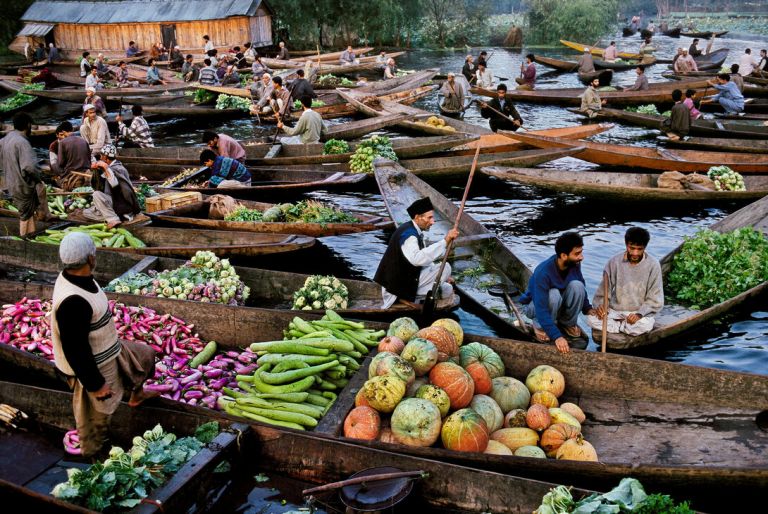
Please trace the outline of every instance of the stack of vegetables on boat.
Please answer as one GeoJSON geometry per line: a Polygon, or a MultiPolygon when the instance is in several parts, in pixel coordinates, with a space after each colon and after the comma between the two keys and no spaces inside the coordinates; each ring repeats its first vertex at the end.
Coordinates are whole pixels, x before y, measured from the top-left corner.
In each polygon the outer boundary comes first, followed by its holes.
{"type": "Polygon", "coordinates": [[[229,263],[228,259],[219,259],[213,252],[199,251],[181,267],[160,272],[151,269],[146,273],[138,273],[112,280],[104,291],[155,297],[188,300],[235,305],[244,305],[250,294],[250,288],[242,282],[234,267],[229,263]]]}
{"type": "Polygon", "coordinates": [[[440,440],[445,449],[457,451],[587,461],[598,461],[597,452],[583,437],[581,425],[587,417],[577,405],[558,400],[565,390],[565,379],[561,372],[548,364],[534,367],[523,382],[505,374],[505,366],[499,355],[488,346],[475,342],[464,345],[462,327],[454,320],[442,319],[421,330],[411,318],[400,318],[391,324],[386,338],[381,341],[378,353],[371,362],[368,372],[369,379],[357,393],[355,405],[344,422],[344,436],[414,446],[432,446],[440,440]],[[387,418],[390,427],[383,427],[387,418]]]}
{"type": "MultiPolygon", "coordinates": [[[[128,451],[116,446],[112,447],[106,460],[91,465],[84,468],[68,468],[67,473],[67,481],[57,484],[50,493],[56,498],[100,512],[110,512],[131,509],[139,505],[152,489],[160,487],[179,471],[181,467],[215,439],[219,432],[218,422],[209,422],[197,427],[194,436],[178,438],[174,433],[166,432],[160,424],[133,438],[133,445],[128,451]]],[[[79,454],[77,446],[66,446],[68,453],[79,454]]]]}
{"type": "Polygon", "coordinates": [[[69,227],[64,229],[46,229],[44,233],[34,238],[33,241],[40,243],[59,245],[61,241],[68,233],[75,232],[83,232],[90,236],[96,247],[115,248],[143,248],[146,246],[144,242],[134,236],[127,230],[119,227],[113,228],[107,228],[106,224],[102,223],[99,223],[90,225],[69,227]]]}
{"type": "Polygon", "coordinates": [[[358,218],[335,208],[314,200],[303,200],[295,203],[285,203],[273,206],[263,211],[256,209],[250,209],[244,206],[239,206],[235,210],[225,217],[225,221],[249,221],[278,222],[333,223],[356,223],[361,222],[358,218]]]}
{"type": "Polygon", "coordinates": [[[285,334],[286,339],[281,341],[253,343],[249,349],[258,354],[258,368],[251,374],[243,373],[237,376],[237,384],[243,392],[225,389],[228,396],[219,396],[218,403],[227,413],[270,424],[297,429],[313,428],[330,407],[351,377],[360,367],[360,363],[371,348],[377,345],[384,332],[366,329],[364,324],[348,321],[329,309],[321,320],[305,321],[298,317],[294,318],[285,334]]]}

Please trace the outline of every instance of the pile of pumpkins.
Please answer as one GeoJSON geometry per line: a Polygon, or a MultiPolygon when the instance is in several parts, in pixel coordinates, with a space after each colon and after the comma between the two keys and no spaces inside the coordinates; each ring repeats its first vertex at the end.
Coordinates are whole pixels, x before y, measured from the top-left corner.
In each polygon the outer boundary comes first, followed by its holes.
{"type": "Polygon", "coordinates": [[[440,439],[444,448],[457,451],[598,462],[595,448],[581,436],[581,424],[586,420],[583,411],[573,403],[560,404],[558,399],[564,392],[565,380],[561,372],[549,365],[536,366],[528,375],[524,383],[505,374],[505,364],[492,348],[477,342],[463,345],[464,334],[459,324],[451,319],[441,319],[421,330],[411,318],[400,318],[392,323],[369,367],[369,378],[355,396],[355,405],[344,421],[344,437],[423,447],[432,446],[440,439]]]}

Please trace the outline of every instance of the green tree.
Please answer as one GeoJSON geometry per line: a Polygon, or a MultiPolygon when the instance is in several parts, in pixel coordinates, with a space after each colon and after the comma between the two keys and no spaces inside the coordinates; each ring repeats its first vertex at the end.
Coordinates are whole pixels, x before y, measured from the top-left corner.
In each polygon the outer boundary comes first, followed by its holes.
{"type": "Polygon", "coordinates": [[[555,43],[560,39],[573,39],[590,45],[611,29],[616,20],[616,15],[618,11],[618,0],[570,0],[566,2],[559,0],[528,0],[528,23],[532,42],[543,43],[555,43]]]}

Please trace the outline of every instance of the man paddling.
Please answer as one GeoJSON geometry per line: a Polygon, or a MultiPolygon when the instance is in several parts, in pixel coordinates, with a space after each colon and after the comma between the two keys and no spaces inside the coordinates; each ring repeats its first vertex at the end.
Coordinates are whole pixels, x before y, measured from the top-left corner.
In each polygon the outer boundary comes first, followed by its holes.
{"type": "MultiPolygon", "coordinates": [[[[389,308],[399,299],[411,302],[422,302],[435,283],[440,266],[434,262],[442,258],[449,242],[458,237],[458,230],[451,228],[443,239],[425,247],[423,235],[435,222],[433,206],[429,198],[421,198],[410,205],[407,211],[412,220],[403,224],[394,232],[373,279],[382,286],[383,308],[389,308]]],[[[448,298],[453,294],[450,264],[446,263],[441,276],[439,293],[441,298],[448,298]]]]}
{"type": "Polygon", "coordinates": [[[581,263],[583,259],[583,239],[577,232],[566,232],[556,239],[554,254],[536,267],[528,285],[527,291],[519,299],[524,306],[524,314],[533,321],[535,339],[539,342],[548,343],[553,341],[560,353],[568,353],[571,343],[585,348],[587,341],[577,324],[579,313],[593,315],[597,312],[592,308],[587,297],[585,283],[581,270],[581,263]]]}
{"type": "Polygon", "coordinates": [[[481,110],[481,116],[489,120],[490,127],[493,132],[501,130],[517,131],[522,125],[523,121],[520,115],[511,101],[506,98],[507,88],[506,84],[500,84],[497,88],[497,97],[492,99],[488,103],[480,102],[481,110]]]}
{"type": "Polygon", "coordinates": [[[54,362],[57,368],[67,376],[69,385],[73,390],[73,409],[83,457],[94,458],[107,442],[110,419],[125,394],[129,394],[128,406],[135,407],[156,393],[144,392],[143,383],[154,375],[155,351],[148,345],[122,342],[118,337],[108,299],[92,276],[96,263],[96,248],[90,236],[80,231],[65,235],[60,245],[59,254],[64,269],[56,280],[53,293],[51,322],[54,362]]]}
{"type": "Polygon", "coordinates": [[[662,310],[664,303],[663,282],[659,261],[646,252],[650,237],[649,231],[639,227],[630,227],[625,234],[625,251],[612,257],[605,266],[603,277],[593,298],[594,314],[588,316],[588,322],[593,330],[602,330],[603,319],[607,316],[607,333],[621,333],[636,336],[649,332],[653,327],[655,322],[654,315],[662,310]],[[603,307],[606,275],[608,279],[608,312],[603,307]]]}
{"type": "Polygon", "coordinates": [[[708,84],[718,90],[718,94],[706,98],[701,101],[702,104],[707,103],[719,103],[723,108],[727,114],[736,114],[744,111],[744,97],[736,85],[731,80],[730,75],[721,73],[717,76],[715,80],[707,80],[708,84]]]}

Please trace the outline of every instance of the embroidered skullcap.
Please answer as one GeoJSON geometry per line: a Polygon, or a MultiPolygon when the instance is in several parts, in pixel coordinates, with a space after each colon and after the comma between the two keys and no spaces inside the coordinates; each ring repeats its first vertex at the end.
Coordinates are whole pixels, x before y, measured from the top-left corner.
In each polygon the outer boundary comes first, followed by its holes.
{"type": "Polygon", "coordinates": [[[116,147],[112,144],[105,144],[101,149],[99,153],[104,156],[114,159],[117,155],[117,151],[116,147]]]}

